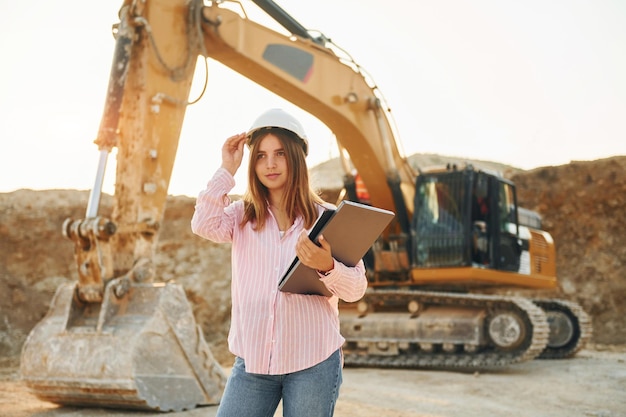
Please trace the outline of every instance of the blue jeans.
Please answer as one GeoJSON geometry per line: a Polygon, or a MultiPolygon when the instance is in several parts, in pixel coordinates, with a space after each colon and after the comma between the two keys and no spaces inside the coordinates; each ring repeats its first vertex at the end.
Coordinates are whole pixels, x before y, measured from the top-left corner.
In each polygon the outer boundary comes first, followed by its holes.
{"type": "Polygon", "coordinates": [[[329,417],[333,416],[335,404],[339,393],[339,388],[342,382],[342,372],[341,353],[338,349],[326,360],[308,369],[284,375],[269,375],[246,373],[243,358],[236,358],[217,412],[217,417],[273,417],[281,398],[283,401],[283,417],[329,417]]]}

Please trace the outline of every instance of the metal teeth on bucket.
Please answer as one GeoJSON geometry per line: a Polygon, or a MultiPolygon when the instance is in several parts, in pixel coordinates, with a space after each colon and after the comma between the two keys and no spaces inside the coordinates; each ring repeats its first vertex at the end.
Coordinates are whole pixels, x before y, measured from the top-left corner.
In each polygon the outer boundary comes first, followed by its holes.
{"type": "Polygon", "coordinates": [[[226,378],[220,366],[213,357],[195,320],[183,289],[179,284],[132,284],[127,294],[118,299],[113,293],[112,286],[108,285],[102,304],[83,304],[74,297],[76,283],[58,287],[47,316],[32,330],[23,347],[21,361],[21,377],[31,391],[39,398],[59,404],[168,411],[180,411],[202,405],[216,404],[220,401],[226,378]]]}

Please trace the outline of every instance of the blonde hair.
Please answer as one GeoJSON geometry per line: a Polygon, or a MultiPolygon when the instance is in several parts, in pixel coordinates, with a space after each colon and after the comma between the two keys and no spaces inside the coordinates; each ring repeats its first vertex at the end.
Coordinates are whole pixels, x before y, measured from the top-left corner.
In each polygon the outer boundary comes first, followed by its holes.
{"type": "Polygon", "coordinates": [[[303,149],[291,132],[278,128],[260,130],[250,141],[251,146],[248,173],[248,187],[243,197],[244,205],[244,215],[240,226],[242,227],[248,222],[255,222],[254,230],[262,230],[265,226],[269,213],[268,202],[269,192],[256,175],[255,169],[260,141],[270,133],[275,135],[281,143],[286,153],[288,176],[283,195],[283,203],[292,223],[299,214],[303,217],[305,229],[311,228],[318,217],[317,205],[325,202],[312,189],[309,182],[308,170],[303,149]]]}

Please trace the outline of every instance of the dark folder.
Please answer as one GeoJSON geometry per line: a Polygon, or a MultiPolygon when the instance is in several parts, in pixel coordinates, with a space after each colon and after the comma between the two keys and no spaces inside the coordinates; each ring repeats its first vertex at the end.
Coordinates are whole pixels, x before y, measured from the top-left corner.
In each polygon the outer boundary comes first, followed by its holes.
{"type": "MultiPolygon", "coordinates": [[[[322,234],[331,246],[333,258],[348,266],[355,266],[362,258],[394,217],[394,212],[350,201],[342,201],[336,210],[325,210],[317,221],[309,234],[311,240],[318,243],[317,237],[322,234]]],[[[323,283],[316,271],[306,266],[296,257],[279,282],[279,289],[285,292],[331,296],[330,292],[323,283]]]]}

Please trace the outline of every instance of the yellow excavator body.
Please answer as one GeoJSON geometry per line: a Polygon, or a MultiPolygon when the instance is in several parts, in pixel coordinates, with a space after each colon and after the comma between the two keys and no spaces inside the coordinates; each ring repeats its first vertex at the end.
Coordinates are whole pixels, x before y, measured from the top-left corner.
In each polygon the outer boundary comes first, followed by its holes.
{"type": "Polygon", "coordinates": [[[282,25],[290,34],[279,33],[248,19],[242,2],[232,1],[172,0],[124,0],[114,32],[116,43],[104,112],[96,140],[100,153],[97,175],[84,219],[67,219],[62,233],[74,242],[78,282],[58,288],[47,316],[32,330],[22,349],[21,374],[27,386],[40,398],[61,404],[176,411],[219,402],[226,378],[203,338],[182,287],[174,282],[160,282],[153,260],[179,138],[198,56],[214,59],[319,118],[336,134],[345,176],[343,197],[356,200],[355,175],[359,175],[368,194],[369,204],[395,212],[395,218],[366,256],[370,284],[366,296],[357,304],[339,305],[345,364],[352,365],[459,369],[503,366],[539,357],[562,358],[575,354],[591,336],[591,323],[577,304],[560,300],[535,300],[486,294],[484,290],[501,287],[548,289],[557,288],[554,243],[533,213],[525,213],[517,204],[514,184],[498,175],[470,167],[449,166],[439,172],[417,171],[400,151],[390,111],[376,84],[349,55],[323,35],[313,35],[270,0],[252,0],[282,25]],[[106,159],[114,147],[118,153],[113,211],[107,215],[98,212],[106,159]],[[487,200],[484,213],[473,208],[479,193],[487,200]]]}

